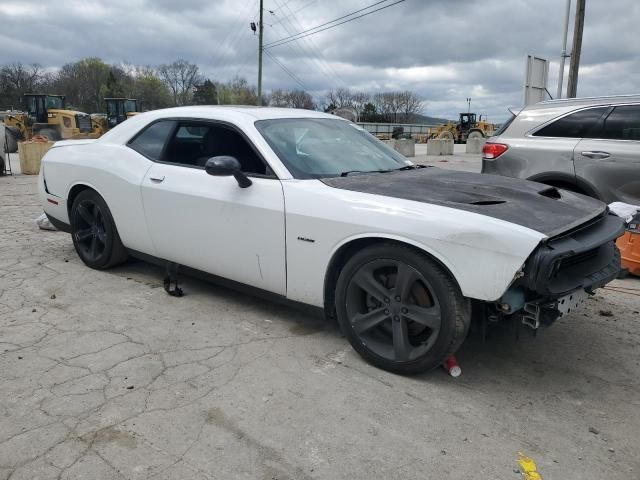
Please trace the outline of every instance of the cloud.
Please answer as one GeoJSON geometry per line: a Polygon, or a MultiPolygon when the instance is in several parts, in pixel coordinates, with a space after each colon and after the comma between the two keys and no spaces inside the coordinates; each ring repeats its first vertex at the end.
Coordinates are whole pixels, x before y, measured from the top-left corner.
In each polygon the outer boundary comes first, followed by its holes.
{"type": "MultiPolygon", "coordinates": [[[[269,50],[315,97],[334,87],[347,87],[375,92],[393,88],[415,90],[425,101],[426,114],[453,118],[466,109],[466,97],[472,97],[472,109],[498,121],[506,118],[506,107],[521,104],[525,57],[528,53],[551,59],[549,90],[555,94],[565,1],[551,0],[483,0],[409,0],[347,24],[269,50]]],[[[248,26],[258,18],[257,0],[112,0],[108,2],[65,0],[44,3],[39,0],[4,1],[0,5],[1,62],[39,63],[50,68],[93,55],[113,63],[124,61],[144,65],[155,65],[183,57],[198,64],[205,75],[218,80],[227,80],[238,74],[256,83],[257,39],[248,26]]],[[[579,95],[637,93],[640,82],[640,53],[637,48],[637,20],[640,16],[640,3],[635,0],[612,0],[587,3],[579,95]]],[[[372,4],[374,0],[344,0],[338,3],[315,0],[265,0],[265,42],[269,43],[372,4]]],[[[265,56],[264,83],[266,88],[294,88],[300,85],[269,58],[265,56]]]]}

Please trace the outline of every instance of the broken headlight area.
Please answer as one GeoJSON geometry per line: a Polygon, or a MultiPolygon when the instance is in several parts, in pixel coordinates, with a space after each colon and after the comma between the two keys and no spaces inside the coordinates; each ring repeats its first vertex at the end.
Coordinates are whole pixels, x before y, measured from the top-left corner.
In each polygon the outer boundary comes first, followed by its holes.
{"type": "Polygon", "coordinates": [[[596,289],[605,285],[617,277],[620,270],[620,253],[614,242],[624,231],[624,225],[620,218],[605,214],[589,222],[555,237],[548,239],[540,244],[526,261],[523,269],[519,271],[512,285],[497,302],[485,305],[484,321],[497,322],[505,318],[513,318],[530,327],[536,329],[542,325],[549,325],[559,318],[569,314],[579,306],[596,289]]]}

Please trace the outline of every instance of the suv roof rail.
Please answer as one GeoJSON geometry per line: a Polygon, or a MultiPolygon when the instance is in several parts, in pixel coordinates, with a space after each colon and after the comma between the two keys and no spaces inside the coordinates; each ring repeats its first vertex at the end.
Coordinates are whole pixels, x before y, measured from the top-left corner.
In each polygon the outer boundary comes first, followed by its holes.
{"type": "Polygon", "coordinates": [[[534,105],[564,104],[579,103],[593,101],[600,101],[604,102],[608,101],[625,100],[636,98],[640,101],[640,94],[626,94],[622,95],[617,95],[595,96],[587,97],[565,98],[561,99],[545,100],[534,105]]]}

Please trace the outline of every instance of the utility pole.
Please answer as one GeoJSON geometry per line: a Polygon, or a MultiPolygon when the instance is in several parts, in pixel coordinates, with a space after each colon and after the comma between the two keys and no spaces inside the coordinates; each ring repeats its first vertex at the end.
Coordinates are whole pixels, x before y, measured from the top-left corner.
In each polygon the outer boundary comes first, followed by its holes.
{"type": "Polygon", "coordinates": [[[259,38],[258,77],[258,92],[257,105],[260,106],[262,105],[262,74],[263,52],[263,0],[260,0],[260,4],[259,23],[258,27],[259,29],[259,38]]]}
{"type": "Polygon", "coordinates": [[[576,12],[574,30],[573,46],[571,56],[567,93],[567,98],[575,98],[577,93],[578,75],[583,34],[585,11],[585,4],[586,0],[577,0],[576,12]]]}
{"type": "Polygon", "coordinates": [[[571,0],[566,0],[566,8],[564,25],[562,49],[561,53],[558,85],[556,98],[558,99],[562,98],[563,82],[564,73],[565,67],[565,59],[568,57],[566,49],[568,33],[569,20],[570,16],[571,4],[571,0]]]}

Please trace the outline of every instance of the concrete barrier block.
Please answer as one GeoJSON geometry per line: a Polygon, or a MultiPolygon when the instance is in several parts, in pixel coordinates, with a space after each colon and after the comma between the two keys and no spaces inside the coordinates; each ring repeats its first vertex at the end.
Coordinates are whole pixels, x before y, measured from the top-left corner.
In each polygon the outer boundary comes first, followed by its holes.
{"type": "Polygon", "coordinates": [[[471,154],[478,154],[482,153],[483,146],[486,142],[486,138],[472,138],[467,140],[466,145],[466,153],[471,154]]]}
{"type": "Polygon", "coordinates": [[[406,157],[415,157],[415,140],[411,138],[409,139],[402,138],[395,141],[395,150],[401,154],[406,157]]]}
{"type": "Polygon", "coordinates": [[[453,155],[454,145],[454,141],[450,139],[430,139],[427,143],[427,155],[437,155],[435,156],[444,155],[453,155]]]}

